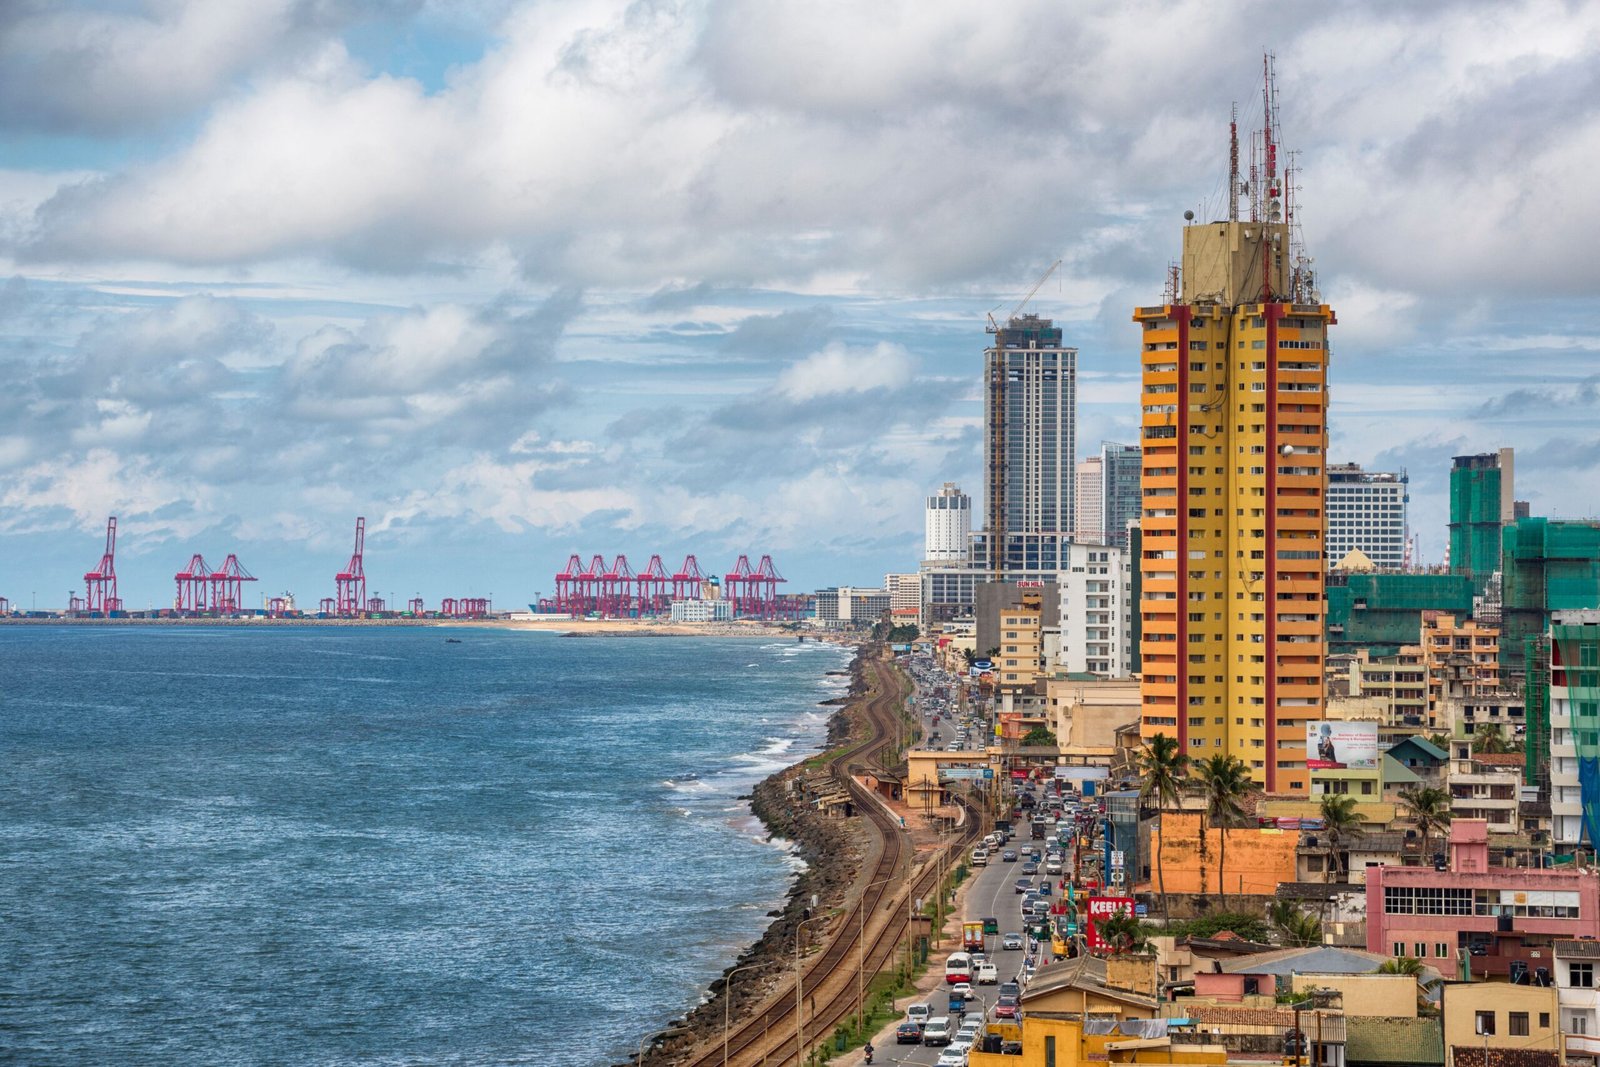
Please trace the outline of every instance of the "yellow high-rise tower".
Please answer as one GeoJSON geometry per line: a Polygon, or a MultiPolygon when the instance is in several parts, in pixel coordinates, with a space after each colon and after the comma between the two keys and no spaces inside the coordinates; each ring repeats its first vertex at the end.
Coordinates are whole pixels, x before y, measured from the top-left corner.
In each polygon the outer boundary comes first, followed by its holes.
{"type": "Polygon", "coordinates": [[[1240,182],[1235,132],[1226,220],[1184,226],[1182,262],[1169,281],[1166,304],[1135,309],[1134,319],[1142,328],[1142,735],[1173,735],[1193,761],[1224,753],[1238,757],[1267,791],[1311,795],[1305,753],[1307,722],[1321,718],[1324,706],[1324,501],[1327,434],[1327,327],[1337,320],[1315,291],[1308,261],[1293,250],[1292,184],[1278,181],[1275,102],[1269,66],[1264,97],[1265,129],[1253,139],[1250,182],[1240,182]],[[1239,219],[1240,192],[1247,194],[1250,219],[1239,219]]]}

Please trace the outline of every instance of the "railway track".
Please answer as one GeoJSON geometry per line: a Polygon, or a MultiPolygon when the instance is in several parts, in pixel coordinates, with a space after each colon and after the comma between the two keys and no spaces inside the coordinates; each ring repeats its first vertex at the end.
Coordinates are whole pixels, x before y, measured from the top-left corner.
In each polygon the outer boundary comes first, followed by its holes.
{"type": "Polygon", "coordinates": [[[963,831],[943,846],[944,856],[934,854],[916,866],[909,836],[868,790],[856,783],[852,770],[869,764],[895,741],[901,696],[893,664],[880,658],[870,661],[874,694],[865,707],[866,737],[840,750],[827,764],[833,777],[850,791],[856,810],[865,816],[876,840],[876,858],[857,880],[862,888],[853,905],[831,918],[823,950],[802,961],[800,988],[804,1002],[801,1025],[796,1024],[797,995],[793,978],[783,982],[759,1009],[733,1024],[724,1042],[710,1043],[683,1062],[689,1067],[778,1067],[801,1064],[805,1053],[832,1035],[835,1028],[857,1011],[859,971],[868,983],[891,962],[911,928],[911,902],[931,896],[941,875],[978,832],[976,813],[969,808],[963,831]]]}

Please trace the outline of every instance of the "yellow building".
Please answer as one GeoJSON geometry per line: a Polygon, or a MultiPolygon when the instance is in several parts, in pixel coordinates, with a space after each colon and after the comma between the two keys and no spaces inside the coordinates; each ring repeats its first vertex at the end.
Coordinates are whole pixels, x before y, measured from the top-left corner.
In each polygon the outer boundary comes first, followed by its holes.
{"type": "MultiPolygon", "coordinates": [[[[1227,1062],[1227,1051],[1220,1046],[1199,1044],[1197,1037],[1180,1033],[1169,1033],[1148,1037],[1141,1036],[1137,1027],[1120,1024],[1109,1033],[1085,1033],[1085,1024],[1080,1017],[1053,1017],[1029,1015],[1022,1026],[1022,1056],[973,1051],[968,1058],[968,1067],[1076,1067],[1090,1063],[1114,1063],[1221,1065],[1227,1062]]],[[[1087,1027],[1092,1031],[1112,1026],[1091,1019],[1087,1027]]]]}
{"type": "Polygon", "coordinates": [[[1022,591],[1020,604],[1002,609],[1000,613],[1000,644],[996,662],[997,685],[1002,692],[1032,689],[1042,675],[1042,593],[1034,588],[1022,591]]]}
{"type": "Polygon", "coordinates": [[[1557,988],[1517,985],[1501,982],[1446,983],[1442,1003],[1446,1063],[1464,1067],[1484,1065],[1486,1049],[1489,1063],[1501,1062],[1496,1054],[1517,1050],[1520,1055],[1514,1062],[1532,1065],[1565,1063],[1563,1040],[1559,1025],[1557,988]]]}
{"type": "Polygon", "coordinates": [[[1451,726],[1447,705],[1494,694],[1499,691],[1499,630],[1470,619],[1460,620],[1446,613],[1424,612],[1422,617],[1421,646],[1423,667],[1427,680],[1426,720],[1430,729],[1451,726]]]}
{"type": "Polygon", "coordinates": [[[1306,721],[1320,718],[1324,699],[1324,549],[1327,422],[1327,327],[1336,321],[1332,309],[1316,300],[1309,272],[1291,251],[1291,226],[1278,175],[1269,168],[1255,187],[1250,222],[1232,208],[1226,220],[1185,226],[1180,274],[1169,283],[1166,304],[1136,308],[1133,318],[1142,327],[1142,735],[1174,735],[1191,759],[1226,753],[1240,758],[1267,791],[1309,791],[1304,748],[1306,721]]]}

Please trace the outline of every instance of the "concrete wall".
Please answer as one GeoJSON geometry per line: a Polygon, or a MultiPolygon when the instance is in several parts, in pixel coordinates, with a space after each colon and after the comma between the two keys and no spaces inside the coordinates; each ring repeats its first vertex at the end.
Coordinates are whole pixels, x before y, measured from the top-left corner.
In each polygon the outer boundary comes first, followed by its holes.
{"type": "MultiPolygon", "coordinates": [[[[1163,870],[1168,893],[1218,893],[1222,888],[1218,867],[1223,860],[1222,835],[1226,834],[1225,868],[1226,892],[1231,896],[1235,894],[1275,895],[1278,883],[1295,881],[1295,863],[1299,832],[1251,828],[1223,830],[1207,827],[1207,858],[1201,862],[1199,836],[1200,816],[1194,813],[1169,811],[1162,814],[1160,834],[1152,833],[1152,846],[1163,870]]],[[[1152,865],[1152,886],[1159,885],[1152,865]]]]}
{"type": "Polygon", "coordinates": [[[1460,1047],[1482,1049],[1487,1040],[1475,1029],[1477,1012],[1494,1012],[1495,1033],[1487,1038],[1488,1048],[1559,1051],[1561,1046],[1558,1012],[1558,990],[1554,988],[1496,983],[1452,983],[1445,986],[1443,993],[1443,1023],[1446,1048],[1460,1047]],[[1509,1015],[1515,1012],[1528,1014],[1528,1035],[1511,1035],[1509,1015]],[[1540,1026],[1541,1016],[1546,1019],[1545,1026],[1540,1026]]]}
{"type": "Polygon", "coordinates": [[[1293,992],[1304,993],[1316,989],[1335,989],[1342,994],[1342,1010],[1346,1016],[1395,1017],[1413,1018],[1417,1016],[1417,981],[1412,975],[1294,974],[1292,981],[1293,992]]]}

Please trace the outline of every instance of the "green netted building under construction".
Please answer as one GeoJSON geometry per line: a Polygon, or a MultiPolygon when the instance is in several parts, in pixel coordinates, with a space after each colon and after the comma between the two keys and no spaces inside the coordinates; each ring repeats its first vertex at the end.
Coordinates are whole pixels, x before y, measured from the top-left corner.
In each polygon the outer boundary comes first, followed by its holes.
{"type": "Polygon", "coordinates": [[[1435,609],[1462,618],[1471,616],[1473,605],[1473,582],[1471,576],[1460,574],[1386,573],[1334,573],[1328,577],[1326,628],[1329,654],[1350,653],[1359,648],[1370,648],[1375,655],[1392,655],[1403,645],[1417,645],[1420,641],[1422,612],[1435,609]]]}
{"type": "Polygon", "coordinates": [[[1600,522],[1593,520],[1557,520],[1537,517],[1518,519],[1504,527],[1502,534],[1501,666],[1511,668],[1522,666],[1526,641],[1548,633],[1552,612],[1600,608],[1600,522]]]}

